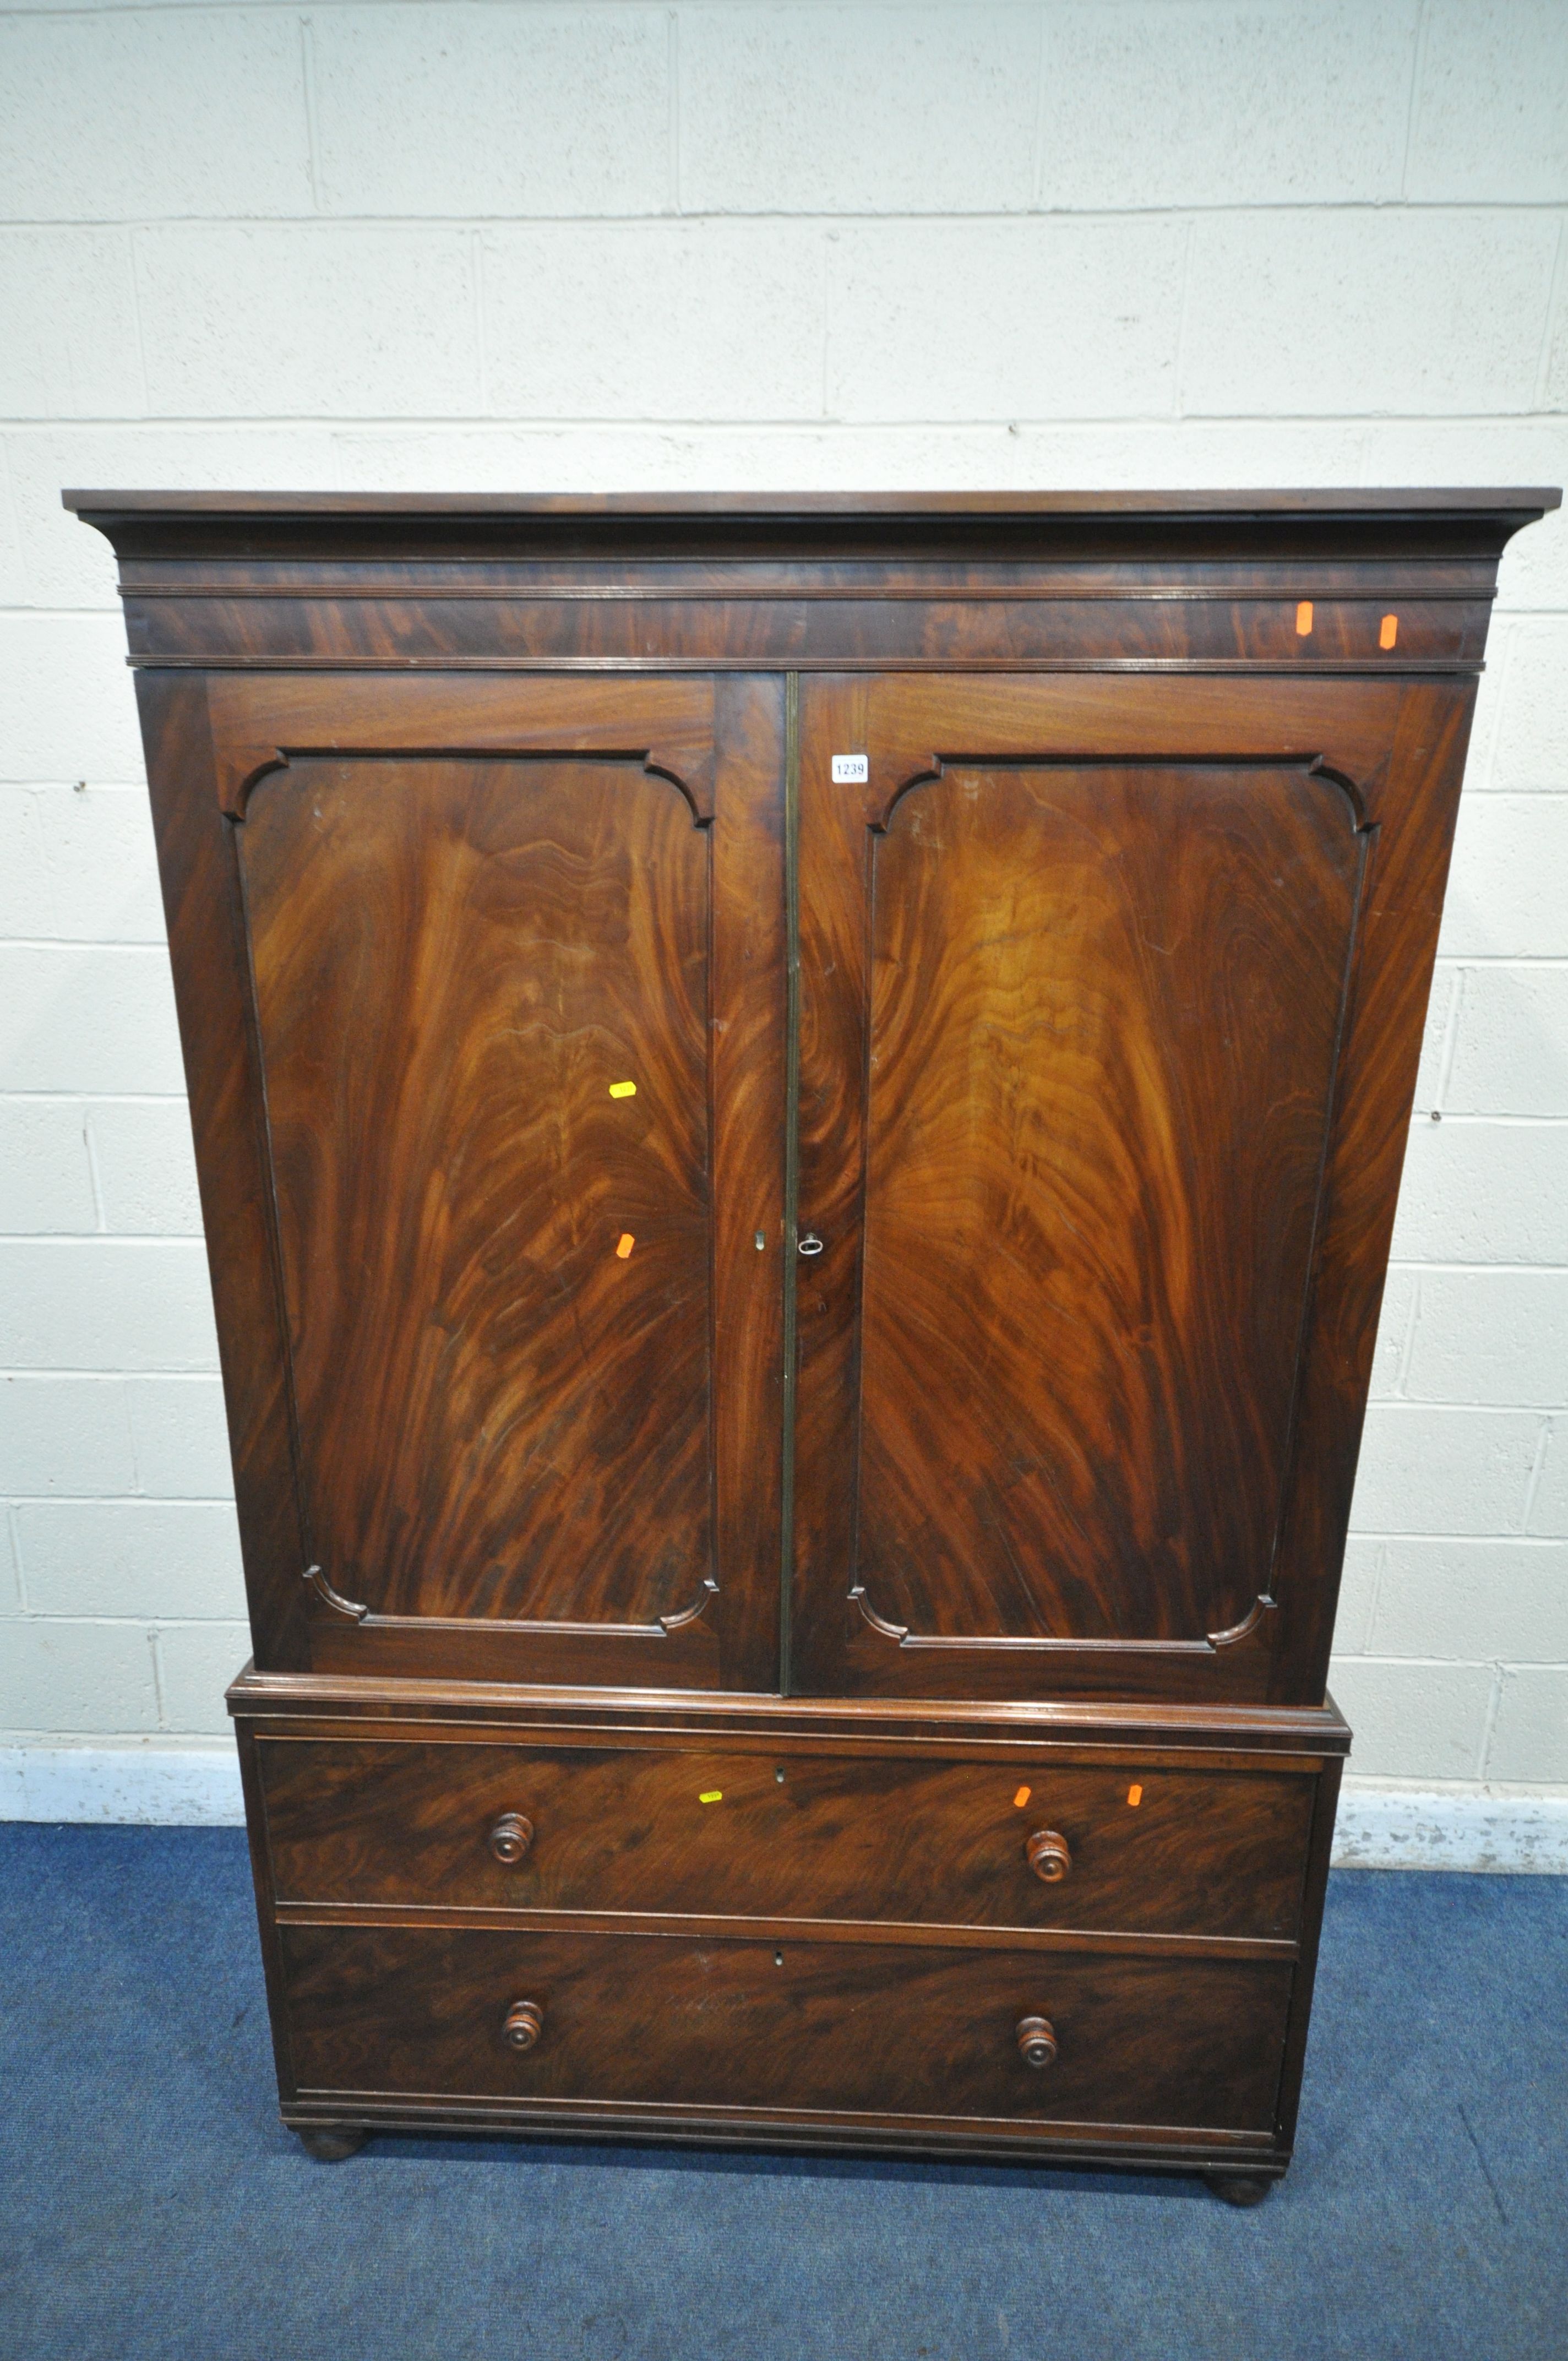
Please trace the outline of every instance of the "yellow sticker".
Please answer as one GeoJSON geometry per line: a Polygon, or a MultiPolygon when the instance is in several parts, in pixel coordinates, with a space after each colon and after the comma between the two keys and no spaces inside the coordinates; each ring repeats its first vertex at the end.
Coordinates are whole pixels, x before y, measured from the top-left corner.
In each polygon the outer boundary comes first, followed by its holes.
{"type": "Polygon", "coordinates": [[[1127,1800],[1130,1806],[1137,1806],[1141,1802],[1143,1791],[1141,1784],[1134,1784],[1129,1788],[1127,1800]]]}
{"type": "Polygon", "coordinates": [[[618,1258],[625,1259],[630,1257],[633,1249],[635,1242],[633,1235],[629,1233],[621,1235],[618,1241],[615,1250],[618,1258]]]}
{"type": "Polygon", "coordinates": [[[718,1802],[722,1799],[722,1791],[714,1790],[700,1793],[698,1798],[699,1802],[705,1805],[718,1802]]]}
{"type": "Polygon", "coordinates": [[[1028,1803],[1032,1791],[1028,1786],[1020,1786],[1014,1795],[1014,1807],[1021,1808],[1028,1803]]]}
{"type": "Polygon", "coordinates": [[[637,1086],[634,1081],[625,1081],[609,1084],[609,1093],[612,1099],[622,1099],[636,1095],[637,1086]]]}

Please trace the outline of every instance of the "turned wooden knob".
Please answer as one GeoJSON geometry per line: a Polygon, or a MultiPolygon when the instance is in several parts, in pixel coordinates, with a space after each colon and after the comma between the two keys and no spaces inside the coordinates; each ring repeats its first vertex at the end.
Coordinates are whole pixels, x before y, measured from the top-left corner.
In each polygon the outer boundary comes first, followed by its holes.
{"type": "Polygon", "coordinates": [[[541,2005],[532,2001],[523,2000],[513,2003],[504,2021],[504,2035],[509,2045],[521,2051],[532,2050],[540,2038],[543,2025],[543,2011],[541,2005]]]}
{"type": "Polygon", "coordinates": [[[1030,2015],[1021,2019],[1016,2026],[1015,2033],[1019,2049],[1025,2063],[1035,2069],[1043,2070],[1053,2063],[1058,2052],[1053,2027],[1045,2016],[1030,2015]]]}
{"type": "Polygon", "coordinates": [[[507,1812],[499,1819],[490,1832],[488,1842],[491,1852],[499,1862],[510,1866],[521,1861],[531,1848],[534,1834],[533,1824],[525,1815],[507,1812]]]}
{"type": "Polygon", "coordinates": [[[1067,1841],[1061,1834],[1052,1829],[1042,1829],[1032,1833],[1026,1840],[1025,1854],[1028,1864],[1037,1878],[1047,1883],[1061,1882],[1071,1868],[1071,1856],[1067,1841]]]}

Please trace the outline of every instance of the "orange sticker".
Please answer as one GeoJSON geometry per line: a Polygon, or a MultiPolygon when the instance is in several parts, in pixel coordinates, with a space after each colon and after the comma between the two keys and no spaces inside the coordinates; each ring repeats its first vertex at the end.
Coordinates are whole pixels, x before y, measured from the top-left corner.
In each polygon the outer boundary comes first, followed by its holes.
{"type": "Polygon", "coordinates": [[[635,1241],[632,1234],[628,1233],[620,1235],[615,1249],[618,1258],[627,1259],[632,1252],[635,1241]]]}
{"type": "Polygon", "coordinates": [[[1385,650],[1392,649],[1397,643],[1398,622],[1398,615],[1391,613],[1384,616],[1381,620],[1379,634],[1379,647],[1385,650]]]}
{"type": "Polygon", "coordinates": [[[1310,636],[1313,628],[1313,603],[1308,599],[1299,602],[1296,612],[1296,631],[1298,636],[1310,636]]]}
{"type": "Polygon", "coordinates": [[[1130,1806],[1137,1806],[1141,1801],[1143,1791],[1141,1784],[1134,1784],[1129,1788],[1127,1800],[1130,1806]]]}
{"type": "Polygon", "coordinates": [[[1028,1803],[1032,1790],[1027,1786],[1021,1786],[1016,1792],[1014,1798],[1014,1807],[1022,1808],[1028,1803]]]}

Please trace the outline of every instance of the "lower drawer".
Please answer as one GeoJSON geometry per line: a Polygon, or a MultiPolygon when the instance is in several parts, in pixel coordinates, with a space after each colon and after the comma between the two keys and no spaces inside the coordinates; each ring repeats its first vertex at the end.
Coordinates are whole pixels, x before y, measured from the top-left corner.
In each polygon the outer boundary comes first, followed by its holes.
{"type": "Polygon", "coordinates": [[[280,1928],[291,2042],[300,2098],[367,2094],[818,2113],[1266,2132],[1273,2130],[1292,1970],[1276,1961],[1163,1961],[1130,1957],[871,1944],[751,1942],[291,1924],[280,1928]],[[1018,2028],[1028,2018],[1047,2019],[1057,2055],[1044,2067],[1026,2061],[1018,2028]],[[532,2047],[511,2047],[506,2026],[526,2004],[538,2015],[532,2047]]]}

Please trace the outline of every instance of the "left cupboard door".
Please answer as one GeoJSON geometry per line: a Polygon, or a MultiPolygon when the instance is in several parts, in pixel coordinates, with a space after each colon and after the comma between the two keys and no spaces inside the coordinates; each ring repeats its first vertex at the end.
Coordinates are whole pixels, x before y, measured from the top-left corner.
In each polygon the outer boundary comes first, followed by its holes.
{"type": "Polygon", "coordinates": [[[671,1688],[778,1686],[784,1091],[784,686],[767,678],[142,673],[138,681],[216,1306],[258,1668],[671,1688]]]}

